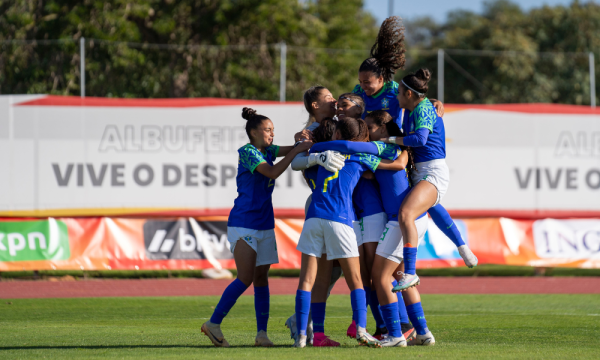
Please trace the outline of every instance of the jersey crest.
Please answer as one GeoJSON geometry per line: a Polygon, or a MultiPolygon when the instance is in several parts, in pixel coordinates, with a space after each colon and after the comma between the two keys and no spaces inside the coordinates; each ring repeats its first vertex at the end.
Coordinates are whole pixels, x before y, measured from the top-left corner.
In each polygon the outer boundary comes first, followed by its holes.
{"type": "Polygon", "coordinates": [[[381,103],[382,107],[382,110],[388,110],[389,108],[388,109],[389,104],[389,100],[387,98],[383,98],[385,99],[382,99],[381,103]]]}

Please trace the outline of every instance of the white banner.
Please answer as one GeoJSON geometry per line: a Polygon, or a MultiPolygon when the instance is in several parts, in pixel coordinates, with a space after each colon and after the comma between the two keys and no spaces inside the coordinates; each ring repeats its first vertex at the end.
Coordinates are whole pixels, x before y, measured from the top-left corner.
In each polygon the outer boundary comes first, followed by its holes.
{"type": "MultiPolygon", "coordinates": [[[[52,215],[109,215],[206,209],[210,211],[229,211],[236,196],[237,149],[248,141],[243,127],[245,122],[240,116],[242,107],[247,104],[272,119],[275,127],[275,144],[292,145],[294,133],[300,130],[308,117],[302,105],[220,99],[166,99],[156,100],[86,99],[84,103],[78,98],[42,96],[0,96],[0,216],[52,215]]],[[[541,113],[507,110],[501,106],[485,108],[448,107],[445,121],[447,140],[447,159],[451,175],[449,191],[441,203],[449,209],[471,215],[496,213],[510,216],[514,211],[534,214],[547,211],[600,213],[600,115],[567,113],[559,106],[556,114],[544,109],[541,113]]],[[[289,170],[277,180],[273,198],[276,209],[295,209],[301,214],[309,191],[300,173],[289,170]]]]}

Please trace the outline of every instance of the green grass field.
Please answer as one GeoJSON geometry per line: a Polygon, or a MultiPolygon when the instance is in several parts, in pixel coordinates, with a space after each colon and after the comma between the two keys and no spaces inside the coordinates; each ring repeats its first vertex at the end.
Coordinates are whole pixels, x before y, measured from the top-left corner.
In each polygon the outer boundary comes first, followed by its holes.
{"type": "MultiPolygon", "coordinates": [[[[219,297],[109,298],[0,300],[0,358],[168,358],[255,359],[267,357],[320,359],[325,358],[353,359],[378,358],[385,356],[407,356],[413,358],[475,359],[484,358],[600,358],[600,295],[424,295],[423,300],[429,327],[435,335],[437,343],[432,347],[372,349],[357,346],[355,341],[345,337],[345,331],[350,319],[350,301],[348,296],[335,295],[330,298],[327,309],[326,332],[342,344],[341,348],[320,349],[316,348],[294,349],[284,322],[294,309],[294,296],[272,296],[269,334],[276,348],[254,348],[255,323],[253,297],[243,296],[223,323],[222,328],[232,347],[227,349],[215,348],[199,330],[200,326],[210,315],[219,297]]],[[[369,328],[373,329],[374,321],[369,317],[369,328]]]]}

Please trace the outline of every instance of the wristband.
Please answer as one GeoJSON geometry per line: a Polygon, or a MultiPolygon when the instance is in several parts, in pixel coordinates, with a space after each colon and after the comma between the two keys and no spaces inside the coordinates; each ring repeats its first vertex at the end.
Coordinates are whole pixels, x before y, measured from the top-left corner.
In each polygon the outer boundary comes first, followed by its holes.
{"type": "Polygon", "coordinates": [[[302,140],[299,141],[294,144],[294,148],[295,147],[304,141],[302,140]]]}
{"type": "Polygon", "coordinates": [[[396,144],[396,136],[391,136],[393,137],[389,137],[388,140],[390,143],[395,144],[396,144]]]}

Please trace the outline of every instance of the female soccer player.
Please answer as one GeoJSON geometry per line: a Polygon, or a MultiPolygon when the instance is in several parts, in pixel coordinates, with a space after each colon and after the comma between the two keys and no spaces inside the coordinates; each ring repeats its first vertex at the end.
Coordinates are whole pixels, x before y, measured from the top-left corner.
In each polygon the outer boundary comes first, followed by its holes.
{"type": "MultiPolygon", "coordinates": [[[[363,118],[372,111],[381,110],[386,110],[401,129],[404,120],[408,119],[408,112],[399,105],[398,98],[399,84],[392,80],[395,72],[404,67],[405,62],[404,53],[404,28],[399,17],[390,17],[384,21],[380,29],[377,40],[371,50],[371,57],[363,61],[359,69],[359,84],[354,88],[353,92],[363,97],[366,105],[366,111],[363,118]]],[[[461,256],[468,267],[475,267],[478,261],[476,257],[465,243],[454,222],[446,210],[440,203],[428,211],[428,212],[439,229],[456,245],[461,256]]],[[[430,99],[440,117],[444,115],[444,106],[440,101],[430,99]]]]}
{"type": "Polygon", "coordinates": [[[414,74],[408,75],[403,78],[398,97],[400,106],[410,111],[409,120],[403,124],[405,137],[390,137],[384,141],[412,147],[414,154],[415,170],[410,173],[413,187],[403,202],[399,212],[400,226],[404,241],[403,255],[405,264],[405,272],[394,291],[401,291],[420,284],[415,270],[418,241],[418,233],[414,222],[422,214],[440,202],[447,189],[449,181],[449,171],[445,161],[445,132],[443,120],[436,112],[434,107],[425,95],[428,89],[428,83],[431,78],[431,73],[426,69],[420,69],[414,74]]]}
{"type": "MultiPolygon", "coordinates": [[[[410,190],[410,186],[405,171],[394,172],[378,168],[375,173],[379,186],[387,215],[389,220],[378,244],[372,272],[373,285],[376,291],[383,317],[389,334],[382,342],[383,347],[406,346],[408,340],[403,334],[402,323],[407,323],[409,318],[415,326],[417,335],[414,344],[423,345],[433,345],[436,341],[427,327],[425,318],[422,308],[418,291],[415,287],[407,290],[404,299],[399,291],[395,296],[391,291],[390,280],[403,260],[403,243],[398,221],[398,210],[410,190]]],[[[389,114],[381,110],[370,113],[366,118],[371,140],[377,141],[383,138],[400,135],[400,130],[389,114]]],[[[416,219],[415,223],[420,242],[427,231],[427,218],[425,212],[416,219]]],[[[401,153],[405,167],[409,161],[408,151],[406,150],[401,153]]],[[[414,168],[414,164],[411,159],[409,168],[414,168]]]]}
{"type": "Polygon", "coordinates": [[[304,130],[295,134],[295,141],[297,142],[303,139],[312,140],[312,131],[318,127],[321,120],[328,117],[334,117],[336,112],[336,100],[328,89],[322,86],[313,86],[306,90],[303,96],[304,105],[309,115],[309,117],[304,130]]]}
{"type": "Polygon", "coordinates": [[[244,108],[241,116],[248,121],[245,127],[250,143],[238,149],[239,157],[238,174],[236,178],[238,196],[230,213],[228,224],[228,240],[235,260],[238,276],[225,290],[210,320],[202,324],[201,331],[218,347],[230,347],[220,328],[220,324],[237,300],[250,285],[254,284],[257,327],[256,346],[270,347],[274,345],[267,336],[267,326],[269,315],[270,299],[268,283],[268,271],[271,264],[278,263],[278,258],[274,228],[274,216],[272,202],[272,194],[276,179],[284,172],[296,155],[309,149],[313,142],[307,141],[295,147],[291,146],[282,147],[273,145],[274,131],[273,123],[268,117],[257,114],[254,109],[244,108]],[[286,156],[274,166],[275,157],[286,156]]]}
{"type": "MultiPolygon", "coordinates": [[[[351,291],[351,300],[353,312],[358,323],[356,339],[361,343],[373,347],[379,347],[381,343],[366,332],[366,300],[360,273],[360,267],[358,247],[352,225],[354,214],[352,203],[352,192],[362,173],[378,162],[378,158],[369,155],[359,156],[346,156],[345,166],[339,171],[332,173],[319,166],[315,191],[297,247],[302,254],[302,261],[299,285],[296,297],[296,306],[298,337],[294,347],[306,347],[306,330],[311,300],[311,294],[317,271],[317,260],[325,250],[329,260],[338,259],[344,272],[346,281],[351,291]]],[[[338,122],[335,139],[354,141],[364,138],[367,131],[366,125],[363,120],[346,117],[338,122]]]]}

